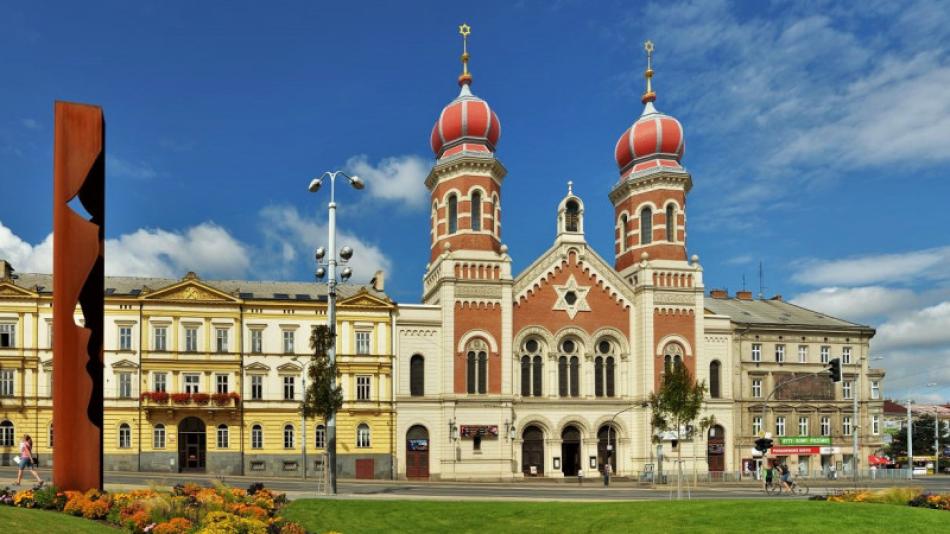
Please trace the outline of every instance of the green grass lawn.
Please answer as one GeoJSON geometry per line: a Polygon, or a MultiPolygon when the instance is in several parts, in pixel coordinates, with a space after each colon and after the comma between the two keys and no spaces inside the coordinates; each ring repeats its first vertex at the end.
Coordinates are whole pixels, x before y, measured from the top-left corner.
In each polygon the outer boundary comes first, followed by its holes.
{"type": "Polygon", "coordinates": [[[117,534],[121,532],[104,524],[56,512],[18,508],[10,506],[0,506],[0,533],[60,533],[91,534],[100,533],[117,534]]]}
{"type": "Polygon", "coordinates": [[[337,531],[348,534],[410,532],[414,533],[479,532],[533,534],[571,533],[638,532],[662,533],[671,532],[705,532],[728,533],[763,532],[793,532],[799,534],[826,532],[841,534],[848,532],[950,533],[950,512],[893,505],[856,503],[835,503],[795,500],[697,501],[689,502],[647,501],[607,503],[534,502],[328,500],[304,499],[291,502],[282,515],[305,525],[307,529],[316,532],[337,531]]]}

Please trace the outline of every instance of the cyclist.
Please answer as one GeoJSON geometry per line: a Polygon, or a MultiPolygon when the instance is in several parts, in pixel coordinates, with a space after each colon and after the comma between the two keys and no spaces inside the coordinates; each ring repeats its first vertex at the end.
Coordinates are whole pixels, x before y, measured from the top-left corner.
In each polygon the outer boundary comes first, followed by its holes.
{"type": "Polygon", "coordinates": [[[779,471],[780,473],[782,486],[788,491],[791,492],[793,484],[790,477],[790,470],[787,465],[784,463],[779,466],[779,471]]]}

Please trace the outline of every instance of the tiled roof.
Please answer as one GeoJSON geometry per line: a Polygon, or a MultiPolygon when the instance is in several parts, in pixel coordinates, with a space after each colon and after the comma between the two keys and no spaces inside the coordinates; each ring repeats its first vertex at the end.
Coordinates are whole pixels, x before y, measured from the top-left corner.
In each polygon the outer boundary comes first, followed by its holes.
{"type": "MultiPolygon", "coordinates": [[[[311,300],[327,300],[327,287],[326,283],[283,281],[214,280],[196,279],[200,283],[243,299],[282,300],[304,301],[311,300]]],[[[106,276],[105,281],[105,293],[111,296],[137,296],[147,289],[153,292],[172,285],[180,283],[182,279],[139,277],[122,277],[106,276]]],[[[41,293],[52,293],[52,274],[17,273],[13,281],[15,285],[31,290],[37,289],[41,293]]],[[[337,288],[338,298],[344,299],[354,295],[365,289],[369,294],[382,299],[389,299],[385,293],[374,289],[371,285],[353,284],[339,284],[337,288]]]]}
{"type": "Polygon", "coordinates": [[[781,300],[773,299],[768,300],[756,299],[721,298],[705,297],[705,309],[715,314],[728,316],[733,322],[742,324],[759,325],[799,326],[848,330],[874,330],[869,326],[850,322],[816,311],[807,309],[781,300]]]}

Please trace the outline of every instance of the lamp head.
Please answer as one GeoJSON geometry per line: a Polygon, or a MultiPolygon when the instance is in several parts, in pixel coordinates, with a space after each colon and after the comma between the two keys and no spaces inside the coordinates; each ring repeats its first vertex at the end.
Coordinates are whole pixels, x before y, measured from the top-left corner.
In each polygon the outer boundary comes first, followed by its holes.
{"type": "Polygon", "coordinates": [[[315,259],[319,261],[323,259],[326,253],[326,249],[325,248],[321,246],[316,249],[315,254],[315,259]]]}
{"type": "Polygon", "coordinates": [[[321,266],[317,268],[315,274],[318,280],[322,280],[326,274],[326,272],[325,268],[321,266]]]}
{"type": "Polygon", "coordinates": [[[341,248],[339,253],[342,260],[347,261],[351,259],[353,255],[353,250],[350,246],[345,246],[341,248]]]}
{"type": "Polygon", "coordinates": [[[313,179],[312,179],[309,185],[308,190],[312,193],[313,193],[317,192],[320,188],[322,184],[322,182],[321,178],[315,178],[313,179]]]}
{"type": "Polygon", "coordinates": [[[344,281],[348,280],[351,277],[353,273],[352,268],[347,266],[343,268],[340,274],[342,280],[344,281]]]}
{"type": "Polygon", "coordinates": [[[357,176],[353,176],[349,178],[350,183],[355,189],[360,190],[364,189],[365,184],[362,179],[357,176]]]}

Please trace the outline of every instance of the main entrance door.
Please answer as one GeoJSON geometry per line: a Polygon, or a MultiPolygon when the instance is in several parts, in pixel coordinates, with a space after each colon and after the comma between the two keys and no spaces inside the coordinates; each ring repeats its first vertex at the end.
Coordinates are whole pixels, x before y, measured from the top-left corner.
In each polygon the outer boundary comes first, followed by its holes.
{"type": "Polygon", "coordinates": [[[617,449],[616,445],[617,437],[617,431],[609,425],[604,425],[598,431],[598,468],[603,474],[603,466],[607,463],[608,457],[613,474],[617,474],[617,449]]]}
{"type": "Polygon", "coordinates": [[[543,476],[544,468],[544,435],[542,430],[538,427],[533,425],[525,428],[523,433],[522,454],[522,469],[525,476],[543,476]]]}
{"type": "Polygon", "coordinates": [[[206,428],[202,420],[195,417],[184,418],[179,424],[178,430],[179,471],[195,471],[204,472],[206,465],[206,428]]]}
{"type": "Polygon", "coordinates": [[[725,470],[724,461],[725,436],[723,428],[717,424],[709,428],[708,434],[707,455],[708,468],[710,472],[722,472],[725,470]]]}
{"type": "Polygon", "coordinates": [[[575,426],[568,426],[562,433],[562,452],[561,456],[562,468],[562,472],[564,476],[576,476],[580,470],[581,466],[580,461],[580,432],[575,426]]]}
{"type": "Polygon", "coordinates": [[[406,477],[412,479],[427,479],[429,476],[429,440],[427,428],[417,425],[410,428],[407,433],[406,454],[406,477]]]}

